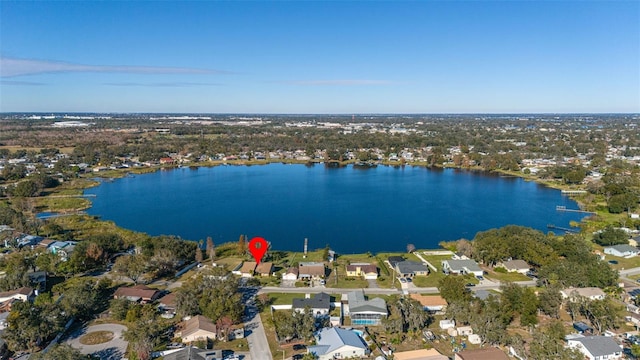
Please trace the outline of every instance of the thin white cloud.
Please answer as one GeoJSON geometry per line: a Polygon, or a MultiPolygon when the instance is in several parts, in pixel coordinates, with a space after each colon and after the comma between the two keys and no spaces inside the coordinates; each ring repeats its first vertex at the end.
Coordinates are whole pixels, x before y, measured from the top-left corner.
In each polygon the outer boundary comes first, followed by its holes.
{"type": "Polygon", "coordinates": [[[314,86],[351,86],[374,85],[390,85],[394,82],[383,80],[355,79],[335,79],[333,80],[313,80],[291,81],[283,81],[282,83],[291,85],[314,86]]]}
{"type": "Polygon", "coordinates": [[[173,67],[143,66],[122,66],[100,65],[90,65],[56,61],[31,59],[25,59],[5,57],[0,57],[0,77],[12,77],[48,73],[88,72],[105,73],[124,73],[147,74],[227,74],[231,72],[217,70],[193,68],[173,67]]]}
{"type": "Polygon", "coordinates": [[[0,80],[0,85],[4,85],[23,86],[39,86],[46,85],[45,83],[37,82],[25,81],[5,80],[0,80]]]}
{"type": "Polygon", "coordinates": [[[104,85],[114,86],[129,87],[188,87],[211,86],[219,86],[223,84],[217,83],[204,83],[182,82],[173,82],[151,83],[146,83],[124,82],[113,82],[111,83],[105,83],[104,85]]]}

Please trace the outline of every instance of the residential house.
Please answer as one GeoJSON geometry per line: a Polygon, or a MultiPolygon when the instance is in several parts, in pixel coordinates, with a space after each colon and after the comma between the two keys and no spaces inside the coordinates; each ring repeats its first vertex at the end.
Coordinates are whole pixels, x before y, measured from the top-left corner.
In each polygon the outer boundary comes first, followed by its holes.
{"type": "Polygon", "coordinates": [[[26,302],[27,301],[31,301],[33,298],[35,293],[33,288],[29,287],[22,287],[15,290],[0,292],[0,303],[2,303],[13,300],[17,300],[26,302]]]}
{"type": "Polygon", "coordinates": [[[47,276],[47,272],[45,271],[34,271],[36,272],[31,272],[26,275],[29,277],[29,281],[32,285],[36,286],[36,290],[41,291],[45,290],[46,288],[47,276]]]}
{"type": "Polygon", "coordinates": [[[158,299],[161,294],[161,292],[155,289],[150,288],[144,285],[138,285],[131,287],[123,286],[118,288],[114,294],[114,299],[119,299],[124,298],[130,301],[135,302],[139,302],[143,304],[152,302],[158,299]]]}
{"type": "Polygon", "coordinates": [[[393,359],[396,360],[449,360],[448,357],[441,354],[435,349],[425,349],[397,352],[393,354],[393,359]]]}
{"type": "Polygon", "coordinates": [[[48,249],[51,253],[56,254],[60,257],[62,261],[67,261],[70,257],[77,243],[74,241],[56,241],[48,246],[48,249]]]}
{"type": "Polygon", "coordinates": [[[439,325],[440,329],[444,330],[453,329],[455,328],[455,320],[451,319],[444,319],[439,321],[439,325]]]}
{"type": "Polygon", "coordinates": [[[351,318],[351,325],[379,325],[384,317],[385,319],[388,314],[386,303],[383,298],[375,298],[368,300],[365,299],[363,291],[354,291],[347,294],[348,303],[344,313],[351,318]]]}
{"type": "Polygon", "coordinates": [[[404,277],[412,278],[415,276],[425,276],[429,274],[429,268],[425,265],[419,262],[405,260],[407,261],[401,261],[396,263],[395,267],[395,271],[397,272],[399,276],[404,277]]]}
{"type": "Polygon", "coordinates": [[[388,259],[388,261],[392,268],[395,268],[396,264],[399,262],[405,261],[405,258],[401,256],[389,256],[388,259]]]}
{"type": "Polygon", "coordinates": [[[586,298],[590,300],[602,300],[607,296],[602,289],[596,287],[576,288],[571,287],[561,290],[560,292],[563,298],[564,299],[568,299],[572,301],[576,300],[577,297],[582,297],[586,298]]]}
{"type": "Polygon", "coordinates": [[[335,327],[330,328],[323,328],[315,335],[316,341],[316,345],[307,347],[307,352],[315,354],[318,360],[331,360],[345,358],[359,358],[366,357],[369,353],[369,349],[365,342],[356,332],[335,327]]]}
{"type": "Polygon", "coordinates": [[[197,315],[182,323],[182,330],[175,335],[181,337],[183,343],[191,343],[197,341],[202,341],[215,340],[217,337],[217,330],[215,324],[207,318],[201,315],[197,315]]]}
{"type": "Polygon", "coordinates": [[[179,349],[168,350],[164,351],[160,354],[164,360],[222,360],[224,359],[222,350],[206,350],[200,349],[194,346],[189,345],[183,348],[179,349]]]}
{"type": "Polygon", "coordinates": [[[470,259],[464,260],[455,260],[446,260],[442,261],[442,265],[444,273],[458,274],[462,275],[467,274],[472,274],[475,276],[479,277],[483,276],[484,272],[479,266],[476,261],[470,259]]]}
{"type": "Polygon", "coordinates": [[[307,293],[307,297],[303,298],[297,298],[293,299],[292,304],[292,310],[299,312],[304,312],[307,307],[311,310],[315,317],[328,316],[330,311],[331,303],[331,297],[327,294],[322,292],[314,295],[312,299],[307,293]]]}
{"type": "Polygon", "coordinates": [[[593,360],[604,360],[623,359],[623,347],[617,343],[615,341],[612,337],[604,336],[577,336],[567,339],[567,346],[578,350],[584,355],[586,359],[593,360]]]}
{"type": "Polygon", "coordinates": [[[502,267],[508,271],[506,272],[515,272],[520,273],[526,275],[531,269],[530,265],[525,261],[523,260],[510,260],[502,263],[498,265],[498,267],[502,267]]]}
{"type": "Polygon", "coordinates": [[[461,327],[457,327],[456,329],[458,336],[468,336],[473,334],[473,330],[471,326],[459,326],[461,327]]]}
{"type": "Polygon", "coordinates": [[[465,350],[454,354],[454,360],[509,360],[509,358],[503,351],[498,348],[492,347],[487,348],[472,350],[465,350]]]}
{"type": "Polygon", "coordinates": [[[298,278],[307,280],[310,279],[315,280],[324,279],[326,273],[324,263],[312,262],[300,262],[298,269],[298,278]]]}
{"type": "Polygon", "coordinates": [[[176,300],[176,293],[170,293],[158,299],[158,307],[161,312],[168,317],[171,318],[176,314],[176,309],[177,305],[176,300]]]}
{"type": "Polygon", "coordinates": [[[363,277],[368,280],[370,279],[373,280],[377,279],[378,275],[378,270],[377,266],[369,263],[354,263],[346,266],[346,277],[363,277]]]}
{"type": "Polygon", "coordinates": [[[270,276],[273,272],[273,263],[271,262],[261,262],[255,267],[255,272],[261,276],[265,277],[266,276],[270,276]]]}
{"type": "Polygon", "coordinates": [[[298,268],[296,267],[289,267],[282,275],[282,280],[285,280],[294,281],[298,279],[298,268]]]}
{"type": "Polygon", "coordinates": [[[43,238],[39,236],[29,235],[23,235],[17,239],[17,246],[18,248],[22,248],[26,246],[35,246],[43,240],[43,238]]]}
{"type": "Polygon", "coordinates": [[[630,258],[631,257],[637,256],[640,252],[638,248],[631,246],[627,244],[617,245],[609,246],[604,248],[604,253],[618,257],[630,258]]]}
{"type": "Polygon", "coordinates": [[[573,322],[573,327],[579,334],[584,335],[593,335],[593,333],[594,329],[583,322],[575,322],[574,324],[573,322]]]}
{"type": "Polygon", "coordinates": [[[257,262],[244,262],[239,270],[242,277],[253,277],[255,271],[257,266],[257,262]]]}
{"type": "Polygon", "coordinates": [[[439,295],[430,295],[410,294],[409,297],[417,301],[423,306],[424,310],[430,312],[430,313],[441,314],[446,310],[447,304],[446,300],[439,295]]]}

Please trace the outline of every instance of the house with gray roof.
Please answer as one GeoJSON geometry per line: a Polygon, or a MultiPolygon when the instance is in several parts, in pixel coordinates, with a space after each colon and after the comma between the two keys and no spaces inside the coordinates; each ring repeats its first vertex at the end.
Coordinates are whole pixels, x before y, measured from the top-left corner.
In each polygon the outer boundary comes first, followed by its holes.
{"type": "Polygon", "coordinates": [[[381,298],[374,298],[366,301],[363,291],[354,291],[347,294],[347,303],[344,310],[345,315],[351,317],[351,325],[379,325],[383,318],[387,317],[388,313],[385,300],[381,298]]]}
{"type": "Polygon", "coordinates": [[[332,328],[324,328],[316,334],[316,345],[307,347],[307,352],[315,355],[320,360],[329,360],[347,358],[351,358],[366,357],[369,353],[368,347],[362,338],[354,331],[334,327],[332,328]]]}
{"type": "Polygon", "coordinates": [[[167,350],[158,355],[162,355],[164,360],[223,360],[223,355],[222,350],[208,350],[200,349],[194,346],[187,346],[181,349],[167,350]]]}
{"type": "Polygon", "coordinates": [[[479,266],[476,261],[470,259],[464,260],[455,260],[451,259],[442,261],[442,265],[444,273],[459,274],[463,275],[466,274],[472,274],[475,276],[483,276],[484,272],[479,266]]]}
{"type": "Polygon", "coordinates": [[[406,260],[407,261],[401,261],[396,263],[395,267],[395,271],[397,272],[399,276],[404,277],[425,276],[429,274],[429,268],[425,265],[419,262],[406,260]]]}
{"type": "Polygon", "coordinates": [[[615,341],[612,337],[604,336],[575,336],[567,340],[567,347],[576,349],[586,356],[584,357],[590,360],[604,360],[623,359],[623,347],[617,343],[615,341]]]}
{"type": "Polygon", "coordinates": [[[506,272],[517,272],[523,274],[527,274],[531,269],[531,267],[526,261],[517,259],[519,260],[511,260],[503,262],[497,266],[502,267],[508,271],[506,272]]]}
{"type": "Polygon", "coordinates": [[[640,254],[640,250],[638,248],[631,246],[627,244],[617,245],[609,246],[604,248],[604,253],[618,257],[623,257],[628,258],[636,256],[640,254]]]}
{"type": "Polygon", "coordinates": [[[331,298],[328,294],[321,292],[322,293],[315,294],[313,298],[308,296],[304,298],[297,298],[293,299],[292,304],[292,310],[303,313],[307,307],[311,310],[315,317],[328,316],[330,310],[331,304],[331,298]]]}

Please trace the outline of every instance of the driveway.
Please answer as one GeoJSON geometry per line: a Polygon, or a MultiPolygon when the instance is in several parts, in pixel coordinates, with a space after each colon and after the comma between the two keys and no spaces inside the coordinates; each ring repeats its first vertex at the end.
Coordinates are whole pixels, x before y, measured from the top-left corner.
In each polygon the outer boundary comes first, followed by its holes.
{"type": "Polygon", "coordinates": [[[74,348],[79,349],[82,354],[98,356],[102,360],[116,360],[124,358],[128,343],[122,339],[122,332],[127,329],[125,326],[117,324],[104,324],[102,325],[94,325],[74,331],[69,337],[66,342],[74,348]],[[105,343],[94,345],[85,345],[80,343],[80,339],[83,335],[99,331],[108,331],[113,332],[114,335],[112,340],[105,343]]]}
{"type": "Polygon", "coordinates": [[[252,298],[247,303],[245,314],[245,332],[249,334],[246,336],[249,346],[251,359],[272,360],[272,356],[264,329],[259,312],[252,298]]]}

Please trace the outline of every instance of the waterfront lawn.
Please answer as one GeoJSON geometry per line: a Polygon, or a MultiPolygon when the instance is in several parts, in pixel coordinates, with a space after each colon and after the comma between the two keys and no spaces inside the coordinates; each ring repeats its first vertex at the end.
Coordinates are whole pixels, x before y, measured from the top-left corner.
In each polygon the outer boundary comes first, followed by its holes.
{"type": "Polygon", "coordinates": [[[506,281],[510,282],[525,281],[532,280],[525,275],[515,272],[500,273],[483,267],[483,270],[487,271],[485,278],[492,280],[496,280],[502,282],[506,281]]]}
{"type": "Polygon", "coordinates": [[[446,276],[441,272],[433,272],[426,276],[415,276],[412,281],[415,287],[437,287],[440,280],[446,276]]]}
{"type": "Polygon", "coordinates": [[[35,205],[38,212],[70,212],[83,210],[87,209],[91,206],[91,202],[88,199],[80,197],[40,197],[36,199],[35,205]]]}

